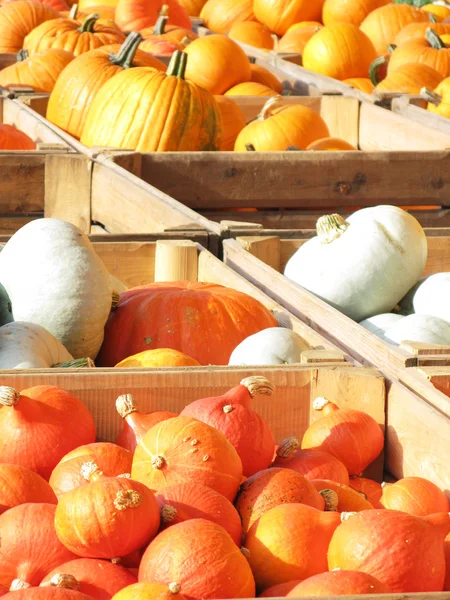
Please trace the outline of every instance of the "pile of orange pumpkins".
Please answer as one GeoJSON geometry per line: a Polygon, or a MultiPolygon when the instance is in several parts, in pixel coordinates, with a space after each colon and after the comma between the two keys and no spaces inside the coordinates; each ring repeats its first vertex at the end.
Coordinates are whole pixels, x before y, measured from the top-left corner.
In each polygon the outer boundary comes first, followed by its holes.
{"type": "Polygon", "coordinates": [[[270,425],[252,408],[252,398],[273,395],[274,385],[264,376],[249,376],[221,396],[198,399],[185,406],[179,415],[161,410],[142,415],[130,393],[117,397],[116,408],[123,421],[114,443],[96,441],[96,427],[90,411],[73,393],[48,385],[17,391],[10,387],[0,387],[0,594],[7,600],[188,600],[267,597],[302,597],[381,593],[433,592],[450,589],[450,508],[445,493],[429,480],[411,476],[383,486],[361,474],[381,453],[385,439],[376,420],[360,410],[342,408],[320,397],[312,403],[316,417],[300,438],[290,437],[276,445],[270,425]]]}

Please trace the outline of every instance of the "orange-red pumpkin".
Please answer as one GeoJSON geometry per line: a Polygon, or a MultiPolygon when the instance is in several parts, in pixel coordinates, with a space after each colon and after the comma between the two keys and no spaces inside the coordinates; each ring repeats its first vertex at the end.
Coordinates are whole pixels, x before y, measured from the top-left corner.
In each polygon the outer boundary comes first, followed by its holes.
{"type": "Polygon", "coordinates": [[[11,125],[5,124],[0,124],[0,150],[32,150],[36,149],[36,144],[28,135],[11,125]]]}
{"type": "Polygon", "coordinates": [[[246,125],[246,121],[243,113],[237,103],[232,100],[232,99],[222,95],[216,95],[215,99],[220,111],[222,123],[222,140],[220,150],[225,151],[232,151],[237,137],[240,132],[246,125]]]}
{"type": "Polygon", "coordinates": [[[4,596],[4,600],[93,600],[90,596],[74,590],[55,587],[36,587],[29,589],[20,589],[9,593],[4,596]]]}
{"type": "MultiPolygon", "coordinates": [[[[61,12],[69,10],[69,5],[63,0],[34,0],[32,1],[41,4],[51,7],[55,11],[60,13],[61,12]]],[[[0,6],[5,6],[13,2],[20,1],[22,0],[0,0],[0,6]]]]}
{"type": "Polygon", "coordinates": [[[40,24],[46,21],[58,18],[58,12],[47,5],[27,0],[22,0],[8,4],[0,9],[0,53],[14,53],[18,52],[22,49],[25,37],[40,24]]]}
{"type": "Polygon", "coordinates": [[[250,21],[254,19],[253,12],[253,0],[207,0],[201,11],[200,16],[204,21],[206,27],[216,33],[226,34],[235,23],[250,21]]]}
{"type": "Polygon", "coordinates": [[[346,570],[339,570],[319,574],[311,577],[300,583],[287,594],[287,597],[301,597],[354,595],[365,594],[384,594],[389,592],[389,589],[374,577],[363,572],[346,570]]]}
{"type": "Polygon", "coordinates": [[[177,25],[191,30],[191,22],[188,14],[185,8],[176,0],[119,0],[116,7],[115,20],[117,24],[122,30],[127,32],[134,31],[139,31],[146,28],[154,26],[159,16],[164,5],[168,6],[169,25],[177,25]]]}
{"type": "Polygon", "coordinates": [[[300,580],[295,580],[286,582],[272,586],[266,589],[261,593],[260,593],[258,597],[271,598],[285,597],[296,585],[302,581],[300,580]]]}
{"type": "Polygon", "coordinates": [[[361,494],[349,486],[329,480],[323,479],[321,480],[312,480],[311,483],[325,498],[326,501],[329,497],[326,493],[330,491],[334,492],[330,507],[328,507],[328,510],[336,510],[339,512],[358,512],[364,510],[369,510],[374,508],[372,504],[361,494]]]}
{"type": "Polygon", "coordinates": [[[357,148],[353,146],[345,140],[339,138],[327,137],[315,141],[310,144],[305,150],[322,151],[357,151],[357,148]]]}
{"type": "Polygon", "coordinates": [[[320,21],[323,3],[323,0],[255,0],[253,8],[254,14],[257,20],[267,26],[270,30],[278,35],[284,35],[291,25],[304,21],[320,21]]]}
{"type": "Polygon", "coordinates": [[[407,477],[391,484],[385,484],[380,502],[385,508],[405,512],[418,517],[436,513],[449,511],[449,503],[445,494],[437,485],[423,478],[417,477],[407,477]]]}
{"type": "Polygon", "coordinates": [[[147,582],[140,582],[127,587],[115,594],[111,600],[187,600],[179,591],[180,587],[178,583],[172,582],[167,585],[147,582]]]}
{"type": "Polygon", "coordinates": [[[380,504],[380,500],[382,495],[382,488],[381,484],[373,480],[361,477],[354,477],[354,476],[350,478],[349,486],[354,489],[360,493],[376,508],[382,508],[384,507],[380,504]]]}
{"type": "Polygon", "coordinates": [[[42,503],[57,504],[57,499],[50,485],[39,475],[30,470],[17,465],[0,463],[0,514],[15,506],[27,503],[42,503]]]}
{"type": "Polygon", "coordinates": [[[261,49],[272,50],[274,47],[274,42],[271,31],[266,26],[259,22],[246,20],[247,21],[236,21],[231,27],[228,32],[228,36],[235,41],[247,44],[261,49]]]}

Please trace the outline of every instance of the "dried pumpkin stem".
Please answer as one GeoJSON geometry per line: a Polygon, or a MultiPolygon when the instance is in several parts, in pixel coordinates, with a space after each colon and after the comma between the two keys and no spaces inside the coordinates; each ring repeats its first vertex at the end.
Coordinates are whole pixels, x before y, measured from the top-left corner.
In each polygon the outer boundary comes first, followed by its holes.
{"type": "Polygon", "coordinates": [[[250,143],[246,143],[248,144],[245,144],[246,151],[250,151],[255,152],[256,150],[254,145],[250,143]]]}
{"type": "Polygon", "coordinates": [[[160,511],[161,513],[161,519],[163,523],[170,523],[177,517],[178,513],[177,509],[174,507],[170,505],[166,504],[164,504],[160,511]]]}
{"type": "Polygon", "coordinates": [[[392,43],[391,43],[387,45],[387,50],[389,54],[392,54],[397,47],[397,45],[392,43]]]}
{"type": "Polygon", "coordinates": [[[443,41],[437,33],[436,31],[431,28],[427,28],[425,35],[427,40],[432,48],[437,49],[445,49],[446,47],[445,43],[443,41]]]}
{"type": "Polygon", "coordinates": [[[246,387],[249,393],[252,398],[258,395],[263,395],[272,396],[275,387],[266,377],[262,376],[251,376],[241,380],[240,385],[246,387]]]}
{"type": "Polygon", "coordinates": [[[71,19],[75,20],[77,19],[78,9],[78,4],[73,4],[69,12],[68,18],[71,19]]]}
{"type": "Polygon", "coordinates": [[[153,35],[163,35],[165,32],[165,30],[169,17],[165,14],[159,16],[154,27],[153,31],[153,35]]]}
{"type": "Polygon", "coordinates": [[[94,13],[87,16],[80,27],[79,26],[78,31],[81,33],[87,33],[85,32],[93,33],[94,31],[94,27],[97,21],[100,17],[99,13],[94,13]]]}
{"type": "Polygon", "coordinates": [[[21,49],[16,55],[16,58],[17,62],[22,62],[27,59],[29,58],[29,51],[25,49],[21,49]]]}
{"type": "Polygon", "coordinates": [[[8,386],[0,386],[0,405],[5,406],[15,406],[18,402],[20,398],[20,393],[13,388],[8,386]]]}
{"type": "Polygon", "coordinates": [[[163,4],[158,14],[160,15],[158,16],[168,16],[169,14],[169,5],[167,4],[163,4]]]}
{"type": "Polygon", "coordinates": [[[166,462],[163,456],[158,455],[153,457],[152,458],[151,463],[154,469],[161,469],[165,464],[166,462]]]}
{"type": "Polygon", "coordinates": [[[172,582],[168,584],[168,588],[170,592],[174,594],[178,594],[180,591],[181,587],[179,583],[175,582],[172,582]]]}
{"type": "Polygon", "coordinates": [[[74,590],[80,590],[80,584],[74,576],[70,574],[62,574],[55,574],[49,581],[41,583],[39,587],[55,587],[74,590]]]}
{"type": "Polygon", "coordinates": [[[354,516],[358,514],[358,513],[354,511],[349,511],[351,512],[342,512],[340,516],[341,522],[343,522],[354,516]]]}
{"type": "Polygon", "coordinates": [[[112,302],[111,306],[112,310],[116,310],[119,304],[120,300],[120,295],[117,291],[113,290],[112,295],[112,302]]]}
{"type": "Polygon", "coordinates": [[[379,56],[370,64],[369,69],[369,77],[373,85],[377,86],[382,80],[379,75],[378,71],[380,67],[386,65],[387,61],[386,56],[379,56]]]}
{"type": "Polygon", "coordinates": [[[338,495],[334,490],[328,489],[324,489],[319,492],[320,495],[322,495],[325,501],[325,511],[330,511],[334,512],[338,510],[337,509],[339,503],[339,499],[338,495]]]}
{"type": "Polygon", "coordinates": [[[180,50],[176,50],[173,54],[170,60],[166,73],[167,76],[175,76],[184,79],[187,62],[187,54],[180,50]]]}
{"type": "Polygon", "coordinates": [[[137,406],[134,397],[130,394],[121,394],[117,399],[115,405],[116,405],[116,409],[119,415],[124,419],[130,414],[137,411],[137,406]]]}
{"type": "MultiPolygon", "coordinates": [[[[117,53],[112,53],[108,56],[111,63],[120,66],[124,69],[132,67],[134,58],[139,45],[143,38],[139,32],[133,31],[128,36],[117,53]]],[[[114,301],[114,293],[118,293],[113,291],[113,303],[114,301]]]]}
{"type": "Polygon", "coordinates": [[[123,473],[118,475],[117,474],[117,478],[131,479],[131,473],[123,473]]]}
{"type": "Polygon", "coordinates": [[[31,584],[23,580],[19,579],[14,579],[11,583],[11,585],[9,589],[9,591],[15,591],[32,587],[31,584]]]}
{"type": "Polygon", "coordinates": [[[87,357],[88,358],[73,359],[73,360],[57,363],[51,368],[95,368],[95,363],[91,358],[87,357]]]}
{"type": "Polygon", "coordinates": [[[242,546],[240,549],[241,553],[248,559],[250,558],[250,552],[247,548],[242,546]]]}
{"type": "Polygon", "coordinates": [[[324,409],[330,402],[326,398],[322,397],[317,397],[313,402],[313,410],[318,411],[320,411],[324,409]]]}
{"type": "Polygon", "coordinates": [[[269,99],[264,105],[260,113],[258,114],[257,119],[262,120],[264,120],[270,116],[271,116],[271,112],[275,106],[275,105],[280,103],[284,101],[283,97],[281,95],[277,95],[270,98],[269,99]]]}
{"type": "Polygon", "coordinates": [[[234,409],[232,405],[224,405],[222,409],[225,414],[227,414],[231,413],[234,409]]]}
{"type": "Polygon", "coordinates": [[[436,17],[433,13],[429,13],[429,19],[430,23],[435,24],[438,22],[436,17]]]}
{"type": "Polygon", "coordinates": [[[290,457],[293,453],[301,447],[301,443],[299,439],[295,436],[291,436],[282,441],[279,446],[276,452],[277,456],[282,458],[286,458],[290,457]]]}
{"type": "Polygon", "coordinates": [[[122,511],[126,510],[130,508],[135,508],[139,507],[142,503],[144,498],[138,491],[131,489],[123,489],[118,491],[114,500],[114,505],[117,510],[122,511]]]}
{"type": "Polygon", "coordinates": [[[443,97],[435,92],[425,87],[420,89],[420,93],[428,102],[434,104],[435,106],[439,106],[439,105],[442,101],[443,97]]]}
{"type": "Polygon", "coordinates": [[[81,467],[80,472],[83,478],[90,482],[96,481],[98,479],[103,476],[103,472],[99,468],[97,464],[93,462],[85,462],[81,467]]]}
{"type": "Polygon", "coordinates": [[[343,218],[343,217],[337,214],[333,214],[331,215],[325,215],[319,218],[316,225],[316,231],[321,243],[323,244],[327,244],[332,242],[338,238],[348,229],[349,225],[343,218]]]}

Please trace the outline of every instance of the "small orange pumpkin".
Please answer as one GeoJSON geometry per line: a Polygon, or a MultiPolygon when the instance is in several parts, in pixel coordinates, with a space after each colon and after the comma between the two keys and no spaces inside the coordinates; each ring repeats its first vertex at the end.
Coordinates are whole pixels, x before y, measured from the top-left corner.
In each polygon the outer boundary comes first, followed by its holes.
{"type": "Polygon", "coordinates": [[[265,85],[270,88],[274,90],[281,95],[283,88],[282,83],[267,69],[256,63],[251,65],[251,81],[265,85]]]}
{"type": "Polygon", "coordinates": [[[414,39],[423,39],[426,33],[427,29],[431,29],[436,32],[440,36],[450,33],[450,24],[444,24],[425,22],[413,22],[402,28],[396,36],[393,42],[394,46],[399,46],[405,42],[414,39]]]}
{"type": "Polygon", "coordinates": [[[356,151],[357,149],[345,140],[339,138],[327,137],[315,141],[308,146],[305,150],[322,151],[356,151]]]}
{"type": "Polygon", "coordinates": [[[216,33],[226,34],[235,23],[250,21],[254,19],[253,12],[253,0],[207,0],[201,11],[200,16],[204,21],[206,27],[216,33]]]}
{"type": "Polygon", "coordinates": [[[380,504],[380,500],[382,495],[382,489],[381,484],[377,482],[370,479],[359,477],[351,476],[349,486],[351,487],[360,493],[376,508],[382,508],[384,507],[380,504]]]}
{"type": "Polygon", "coordinates": [[[362,510],[369,510],[374,508],[372,504],[361,494],[349,486],[332,481],[323,479],[324,480],[312,480],[311,483],[324,497],[327,504],[327,510],[336,510],[339,512],[358,512],[362,510]],[[330,494],[330,490],[335,494],[330,494]]]}
{"type": "Polygon", "coordinates": [[[343,82],[348,85],[365,93],[370,94],[373,92],[374,86],[370,79],[366,77],[362,77],[360,78],[352,78],[344,79],[343,82]]]}
{"type": "Polygon", "coordinates": [[[3,6],[0,11],[0,53],[15,53],[20,51],[23,47],[24,40],[26,36],[43,22],[55,19],[59,17],[59,13],[46,4],[25,0],[21,0],[16,2],[12,2],[6,6],[3,6]]]}
{"type": "Polygon", "coordinates": [[[287,594],[287,597],[335,596],[348,595],[373,594],[385,594],[389,592],[388,588],[374,577],[361,571],[337,570],[318,574],[307,579],[300,583],[287,594]]]}
{"type": "Polygon", "coordinates": [[[143,582],[130,585],[117,592],[110,600],[187,600],[180,592],[180,586],[177,582],[172,582],[167,585],[156,583],[143,582]]]}
{"type": "Polygon", "coordinates": [[[271,31],[264,25],[256,21],[236,21],[231,27],[228,32],[228,36],[235,41],[247,44],[261,49],[272,50],[274,46],[274,43],[271,31]]]}
{"type": "Polygon", "coordinates": [[[414,38],[403,43],[394,50],[390,56],[388,66],[388,75],[395,71],[401,66],[408,63],[418,63],[425,64],[439,72],[443,78],[450,76],[450,43],[448,46],[433,29],[427,28],[425,36],[421,38],[414,38]]]}
{"type": "Polygon", "coordinates": [[[437,485],[423,478],[417,477],[407,477],[390,484],[385,484],[380,502],[386,509],[397,510],[416,516],[423,516],[441,512],[449,512],[449,503],[445,494],[437,485]]]}
{"type": "Polygon", "coordinates": [[[217,95],[215,98],[221,115],[222,125],[222,140],[220,148],[221,151],[233,151],[236,139],[241,130],[246,126],[246,121],[243,113],[237,103],[232,100],[232,99],[222,95],[217,95]]]}
{"type": "Polygon", "coordinates": [[[264,96],[269,97],[274,96],[278,96],[278,92],[265,85],[260,83],[250,82],[244,82],[246,83],[241,83],[234,86],[225,92],[225,96],[264,96]]]}
{"type": "Polygon", "coordinates": [[[321,17],[322,8],[324,0],[254,0],[253,11],[257,20],[267,26],[273,32],[278,35],[284,35],[291,25],[304,21],[320,21],[321,17]]]}
{"type": "Polygon", "coordinates": [[[16,129],[14,126],[0,123],[0,150],[36,150],[36,143],[26,134],[20,130],[16,129]]]}
{"type": "Polygon", "coordinates": [[[122,360],[115,366],[119,368],[143,367],[146,368],[169,367],[200,366],[200,363],[186,354],[170,348],[158,348],[160,349],[148,350],[133,355],[122,360]]]}
{"type": "Polygon", "coordinates": [[[325,0],[322,12],[322,19],[325,26],[328,26],[334,23],[349,23],[359,27],[364,20],[371,12],[380,7],[389,3],[392,0],[325,0]]]}
{"type": "Polygon", "coordinates": [[[288,53],[296,53],[303,54],[303,52],[307,42],[319,31],[324,27],[312,25],[307,27],[298,27],[289,31],[280,39],[276,51],[288,53]]]}

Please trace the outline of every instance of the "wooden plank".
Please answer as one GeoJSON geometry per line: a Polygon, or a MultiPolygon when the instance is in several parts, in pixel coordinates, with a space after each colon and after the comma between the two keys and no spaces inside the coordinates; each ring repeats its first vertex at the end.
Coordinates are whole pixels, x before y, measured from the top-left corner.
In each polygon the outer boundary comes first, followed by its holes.
{"type": "Polygon", "coordinates": [[[359,109],[360,103],[357,98],[345,96],[321,96],[321,108],[320,113],[327,125],[329,129],[331,137],[336,137],[344,140],[358,148],[359,138],[359,109]]]}
{"type": "Polygon", "coordinates": [[[259,237],[247,237],[237,238],[242,245],[244,249],[254,256],[278,271],[280,270],[280,238],[277,236],[271,236],[263,238],[259,237]]]}
{"type": "Polygon", "coordinates": [[[345,362],[345,358],[344,354],[340,351],[316,350],[307,350],[301,353],[301,364],[322,363],[340,363],[345,362]]]}
{"type": "Polygon", "coordinates": [[[436,114],[412,104],[408,95],[404,95],[393,100],[391,106],[392,112],[399,114],[406,118],[429,128],[435,129],[446,135],[450,135],[450,121],[445,117],[436,114]]]}
{"type": "Polygon", "coordinates": [[[155,264],[156,242],[112,242],[107,240],[93,243],[94,249],[102,260],[110,274],[114,276],[129,287],[134,287],[154,282],[155,278],[155,264]]]}
{"type": "Polygon", "coordinates": [[[43,212],[38,212],[31,215],[27,215],[19,216],[14,215],[0,214],[0,235],[5,236],[8,238],[24,225],[37,218],[43,217],[43,212]]]}
{"type": "Polygon", "coordinates": [[[155,269],[155,274],[154,281],[159,282],[182,281],[198,281],[198,248],[195,243],[187,241],[156,241],[155,269]]]}
{"type": "Polygon", "coordinates": [[[31,152],[27,153],[15,153],[1,152],[0,169],[0,180],[2,184],[0,188],[0,214],[40,213],[44,210],[44,189],[45,155],[31,152]]]}

